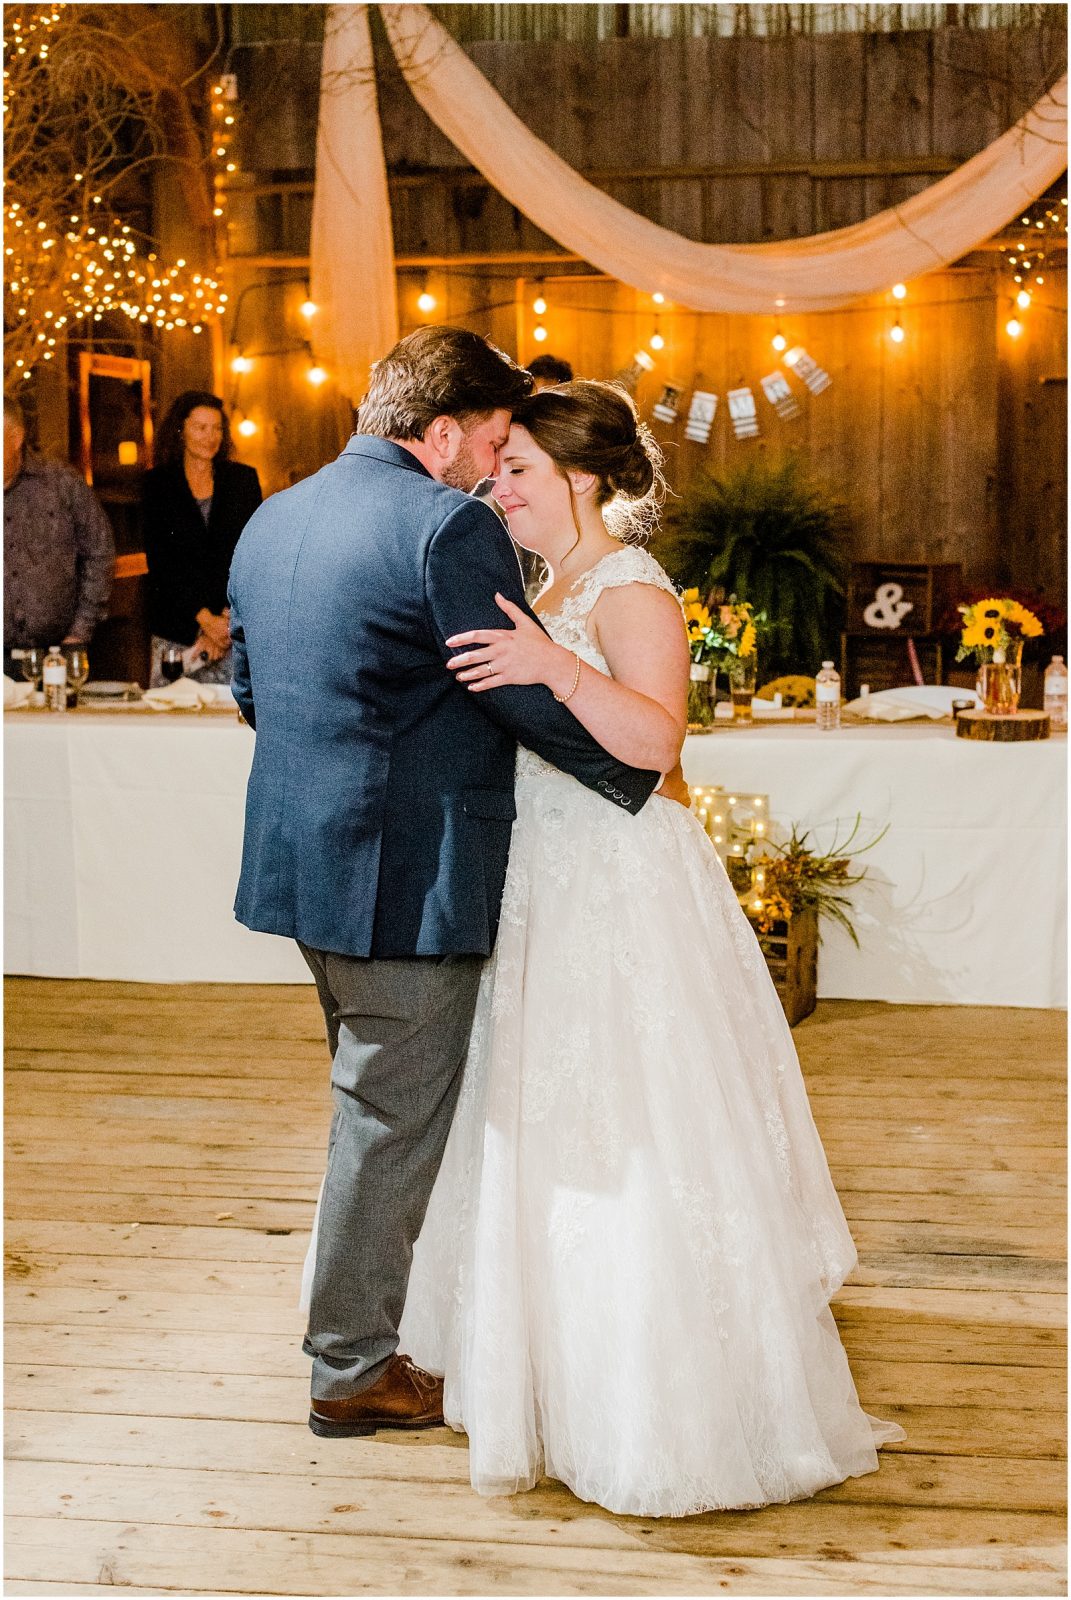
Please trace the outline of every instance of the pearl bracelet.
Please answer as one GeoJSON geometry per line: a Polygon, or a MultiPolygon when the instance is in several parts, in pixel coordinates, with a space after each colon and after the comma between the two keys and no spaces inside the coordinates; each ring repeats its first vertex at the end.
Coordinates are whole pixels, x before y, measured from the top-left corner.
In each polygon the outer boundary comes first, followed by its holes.
{"type": "Polygon", "coordinates": [[[574,651],[576,665],[573,683],[568,693],[564,696],[560,696],[555,693],[553,697],[558,704],[565,704],[570,700],[578,687],[581,670],[581,659],[578,653],[574,651]]]}

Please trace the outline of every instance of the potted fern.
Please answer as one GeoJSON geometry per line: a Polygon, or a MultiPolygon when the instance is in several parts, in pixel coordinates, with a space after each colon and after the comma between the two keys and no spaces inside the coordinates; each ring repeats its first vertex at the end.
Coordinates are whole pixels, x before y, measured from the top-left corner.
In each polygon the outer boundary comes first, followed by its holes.
{"type": "Polygon", "coordinates": [[[733,594],[748,602],[755,613],[766,614],[764,672],[809,671],[832,652],[841,624],[845,591],[847,518],[844,507],[811,482],[799,461],[791,456],[773,464],[761,456],[720,475],[701,471],[684,491],[670,515],[655,553],[680,585],[698,590],[708,604],[716,604],[733,594]]]}

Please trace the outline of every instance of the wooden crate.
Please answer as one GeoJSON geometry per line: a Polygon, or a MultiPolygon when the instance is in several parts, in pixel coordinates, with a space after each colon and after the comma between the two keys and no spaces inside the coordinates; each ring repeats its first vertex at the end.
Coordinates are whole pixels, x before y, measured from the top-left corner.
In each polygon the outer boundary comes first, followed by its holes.
{"type": "Polygon", "coordinates": [[[769,934],[755,931],[790,1026],[794,1026],[815,1010],[817,996],[817,968],[818,938],[817,915],[812,908],[796,914],[787,921],[777,921],[769,934]]]}

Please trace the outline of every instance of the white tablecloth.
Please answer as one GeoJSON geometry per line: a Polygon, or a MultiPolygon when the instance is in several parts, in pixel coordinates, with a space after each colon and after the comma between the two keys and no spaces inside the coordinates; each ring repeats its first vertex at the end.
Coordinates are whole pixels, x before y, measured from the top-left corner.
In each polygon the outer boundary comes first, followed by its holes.
{"type": "Polygon", "coordinates": [[[917,1003],[1060,1007],[1067,1004],[1066,896],[1066,737],[1018,745],[989,745],[956,738],[949,725],[913,724],[861,726],[821,734],[811,725],[722,729],[687,739],[682,763],[689,783],[768,794],[771,821],[811,828],[818,845],[831,845],[837,824],[842,838],[861,812],[861,843],[889,825],[885,839],[860,858],[868,880],[852,891],[860,950],[838,926],[823,921],[819,963],[819,996],[917,1003]]]}
{"type": "MultiPolygon", "coordinates": [[[[837,928],[825,924],[819,966],[820,995],[906,1002],[1059,1006],[1066,1003],[1065,739],[1007,748],[957,741],[947,727],[860,728],[829,734],[788,726],[722,730],[688,739],[683,761],[689,781],[769,794],[772,820],[815,827],[819,842],[829,842],[829,825],[862,812],[865,837],[889,823],[889,834],[867,857],[869,883],[854,891],[861,951],[837,928]]],[[[304,963],[290,941],[249,933],[234,921],[231,908],[240,860],[244,792],[255,736],[230,716],[85,712],[59,718],[17,711],[5,717],[6,878],[5,972],[146,981],[295,982],[309,979],[304,963]]]]}

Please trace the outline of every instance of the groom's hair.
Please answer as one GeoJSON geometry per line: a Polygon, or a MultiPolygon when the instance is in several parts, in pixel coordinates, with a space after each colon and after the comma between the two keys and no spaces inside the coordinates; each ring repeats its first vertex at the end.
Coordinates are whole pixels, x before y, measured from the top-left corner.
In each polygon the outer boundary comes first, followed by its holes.
{"type": "Polygon", "coordinates": [[[453,417],[466,429],[468,422],[498,409],[511,410],[533,391],[533,378],[501,351],[473,331],[445,326],[423,327],[405,336],[388,354],[373,366],[368,391],[359,406],[356,433],[398,440],[423,439],[430,424],[441,415],[453,417]]]}

